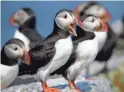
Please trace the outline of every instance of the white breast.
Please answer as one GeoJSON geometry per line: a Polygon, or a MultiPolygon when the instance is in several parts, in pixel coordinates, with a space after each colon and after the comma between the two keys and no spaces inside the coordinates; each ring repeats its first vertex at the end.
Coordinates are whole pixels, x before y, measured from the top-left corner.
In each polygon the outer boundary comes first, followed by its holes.
{"type": "Polygon", "coordinates": [[[77,48],[76,53],[77,58],[76,61],[83,61],[81,60],[86,61],[86,63],[88,63],[95,59],[96,56],[98,52],[98,44],[96,38],[95,38],[91,40],[82,41],[84,42],[79,43],[77,48]]]}
{"type": "Polygon", "coordinates": [[[48,70],[49,72],[50,73],[56,70],[65,64],[69,58],[72,52],[73,48],[73,44],[70,35],[68,38],[64,39],[58,40],[55,45],[56,51],[54,56],[50,63],[46,66],[44,68],[48,70]]]}
{"type": "Polygon", "coordinates": [[[79,73],[80,73],[82,69],[86,68],[91,62],[93,62],[98,52],[98,46],[96,38],[92,39],[94,40],[90,40],[82,41],[82,42],[78,44],[76,51],[76,60],[67,70],[68,74],[67,72],[67,78],[72,80],[76,78],[79,73]]]}
{"type": "Polygon", "coordinates": [[[7,87],[8,86],[13,82],[16,77],[18,73],[18,69],[19,71],[18,66],[19,65],[9,66],[8,66],[0,64],[1,70],[1,74],[0,72],[1,78],[1,87],[2,89],[7,87]]]}
{"type": "Polygon", "coordinates": [[[95,32],[96,38],[98,42],[98,52],[99,50],[100,52],[103,47],[107,39],[107,32],[95,32]]]}
{"type": "Polygon", "coordinates": [[[17,30],[16,31],[14,35],[14,38],[17,38],[23,41],[26,47],[27,51],[31,50],[30,49],[30,45],[29,47],[30,43],[30,39],[28,38],[22,33],[17,30]]]}
{"type": "Polygon", "coordinates": [[[51,71],[52,72],[57,69],[64,65],[68,60],[72,52],[73,48],[73,44],[70,35],[68,38],[64,39],[62,39],[56,42],[55,46],[56,50],[56,53],[53,59],[52,60],[53,63],[51,64],[55,64],[53,69],[49,71],[51,71]]]}

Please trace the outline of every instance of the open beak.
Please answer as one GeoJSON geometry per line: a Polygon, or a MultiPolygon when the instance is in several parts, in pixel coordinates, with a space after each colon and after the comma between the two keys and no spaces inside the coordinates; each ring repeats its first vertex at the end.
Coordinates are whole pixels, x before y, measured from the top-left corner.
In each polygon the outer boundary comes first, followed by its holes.
{"type": "Polygon", "coordinates": [[[14,25],[15,21],[15,15],[11,15],[13,16],[10,18],[10,24],[13,25],[14,25]]]}
{"type": "Polygon", "coordinates": [[[99,17],[103,20],[107,22],[111,21],[110,20],[110,15],[108,11],[104,11],[106,12],[100,16],[99,17]]]}
{"type": "Polygon", "coordinates": [[[107,24],[102,20],[100,18],[101,23],[100,26],[96,26],[96,31],[99,32],[107,32],[108,30],[107,24]]]}
{"type": "Polygon", "coordinates": [[[74,28],[74,23],[72,23],[67,26],[69,30],[72,35],[77,36],[76,32],[74,28]]]}
{"type": "Polygon", "coordinates": [[[27,52],[25,48],[23,48],[23,53],[25,54],[22,55],[20,54],[21,61],[26,64],[29,65],[30,65],[30,56],[28,52],[27,52]]]}

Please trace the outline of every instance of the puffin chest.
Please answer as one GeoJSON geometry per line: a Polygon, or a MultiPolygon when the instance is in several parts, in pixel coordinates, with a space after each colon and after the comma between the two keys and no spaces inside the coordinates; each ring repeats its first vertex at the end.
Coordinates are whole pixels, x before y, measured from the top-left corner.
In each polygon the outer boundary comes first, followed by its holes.
{"type": "Polygon", "coordinates": [[[99,50],[100,52],[103,47],[107,39],[107,32],[95,32],[96,38],[98,42],[98,52],[99,50]]]}
{"type": "Polygon", "coordinates": [[[19,30],[16,30],[15,35],[14,33],[14,38],[17,38],[23,41],[25,45],[27,50],[30,50],[30,39],[23,34],[24,33],[19,32],[19,30]]]}
{"type": "Polygon", "coordinates": [[[57,61],[55,60],[59,61],[57,60],[64,62],[62,63],[66,62],[67,62],[67,61],[70,56],[72,52],[73,48],[72,39],[71,41],[70,35],[69,37],[65,39],[61,39],[57,41],[55,45],[56,51],[55,55],[53,59],[53,60],[57,61]]]}
{"type": "Polygon", "coordinates": [[[1,72],[1,85],[3,89],[4,88],[11,84],[14,80],[16,77],[18,73],[19,67],[18,69],[18,65],[8,66],[0,64],[1,68],[2,69],[0,70],[4,72],[1,72]]]}
{"type": "Polygon", "coordinates": [[[96,40],[96,38],[95,38],[91,40],[87,40],[79,43],[77,47],[76,52],[77,60],[79,60],[79,61],[84,59],[87,60],[91,58],[93,58],[97,55],[98,51],[98,44],[96,40]]]}

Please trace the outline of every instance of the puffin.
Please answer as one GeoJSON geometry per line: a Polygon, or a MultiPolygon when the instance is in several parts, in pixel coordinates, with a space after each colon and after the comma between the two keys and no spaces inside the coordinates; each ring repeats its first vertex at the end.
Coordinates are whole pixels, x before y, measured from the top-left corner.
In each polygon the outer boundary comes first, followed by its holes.
{"type": "MultiPolygon", "coordinates": [[[[26,52],[26,49],[25,49],[23,41],[20,41],[22,40],[15,38],[13,38],[8,41],[7,42],[3,47],[1,51],[1,65],[0,63],[1,71],[0,75],[1,77],[1,88],[3,89],[9,86],[15,79],[17,75],[19,70],[18,61],[21,60],[22,55],[26,52]]],[[[25,58],[25,55],[24,56],[25,58]]]]}
{"type": "Polygon", "coordinates": [[[73,50],[73,45],[71,37],[71,33],[73,36],[77,36],[77,35],[74,28],[74,24],[78,24],[77,18],[76,18],[71,10],[65,9],[61,9],[63,10],[58,11],[54,19],[54,23],[53,32],[41,42],[40,42],[26,53],[29,57],[26,57],[22,59],[22,63],[23,62],[28,65],[29,65],[30,69],[32,73],[36,73],[37,77],[42,84],[43,92],[61,92],[58,89],[49,87],[48,86],[46,82],[47,79],[50,74],[58,69],[65,64],[68,60],[73,50]]]}
{"type": "MultiPolygon", "coordinates": [[[[49,74],[52,75],[59,74],[60,76],[60,74],[64,76],[68,81],[70,86],[74,92],[80,92],[75,86],[74,81],[76,78],[79,73],[80,75],[80,70],[81,72],[82,68],[84,68],[95,59],[96,54],[97,56],[98,49],[97,42],[95,38],[95,34],[92,32],[97,31],[104,31],[104,25],[102,21],[98,18],[94,16],[90,15],[85,15],[85,16],[81,18],[84,19],[83,22],[83,26],[80,25],[78,26],[76,26],[76,32],[78,36],[76,37],[74,36],[72,37],[73,41],[73,50],[70,57],[69,56],[69,60],[62,66],[55,71],[49,74]],[[83,27],[83,30],[82,28],[83,27]]],[[[38,69],[34,70],[35,71],[31,73],[34,74],[35,74],[37,70],[38,69]]],[[[33,71],[33,69],[30,70],[33,71]]],[[[79,23],[81,23],[80,21],[79,23]]]]}
{"type": "MultiPolygon", "coordinates": [[[[36,29],[36,17],[33,10],[30,8],[25,7],[20,9],[12,15],[10,19],[10,24],[15,27],[17,27],[19,28],[15,31],[14,36],[13,38],[17,38],[23,41],[27,50],[28,51],[36,45],[39,41],[43,41],[44,38],[40,35],[36,29]]],[[[20,76],[24,74],[26,72],[30,72],[28,71],[29,69],[28,65],[25,64],[21,62],[19,66],[19,71],[18,75],[20,76]]]]}
{"type": "Polygon", "coordinates": [[[124,39],[124,14],[122,18],[123,30],[122,28],[123,31],[120,37],[120,38],[124,39]]]}
{"type": "MultiPolygon", "coordinates": [[[[101,64],[104,64],[104,68],[101,70],[97,71],[92,75],[100,73],[103,72],[101,73],[106,73],[108,71],[107,68],[107,62],[111,57],[114,49],[116,45],[117,37],[115,33],[113,31],[111,27],[108,23],[110,20],[110,15],[108,11],[100,4],[96,2],[92,1],[94,2],[90,2],[82,4],[77,7],[76,7],[74,11],[75,11],[77,15],[90,14],[94,15],[98,17],[106,23],[107,25],[105,29],[107,31],[101,32],[95,32],[96,38],[98,42],[98,53],[95,59],[95,62],[97,62],[101,64]]],[[[91,70],[91,71],[95,72],[92,70],[91,70]]],[[[89,68],[91,67],[90,65],[89,68]]]]}
{"type": "Polygon", "coordinates": [[[112,24],[111,26],[114,32],[119,38],[124,39],[124,14],[122,18],[123,19],[118,20],[113,23],[112,24]]]}
{"type": "MultiPolygon", "coordinates": [[[[75,80],[81,72],[84,69],[91,63],[93,62],[98,52],[98,44],[96,39],[95,36],[94,32],[97,31],[97,32],[101,32],[105,31],[104,29],[105,24],[100,19],[95,16],[91,15],[84,15],[81,17],[82,25],[77,25],[76,28],[76,32],[78,36],[76,37],[72,37],[73,43],[73,51],[69,59],[66,64],[61,67],[51,74],[51,75],[58,74],[62,74],[65,79],[67,79],[71,88],[74,92],[81,92],[81,91],[77,89],[74,82],[75,80]]],[[[77,19],[79,19],[78,17],[77,19]]]]}
{"type": "Polygon", "coordinates": [[[10,21],[10,25],[11,25],[18,28],[15,32],[14,35],[13,39],[14,38],[17,38],[23,41],[28,52],[32,47],[34,47],[37,42],[43,40],[43,38],[38,32],[36,29],[36,17],[33,10],[29,8],[22,8],[20,9],[11,16],[10,21]]]}

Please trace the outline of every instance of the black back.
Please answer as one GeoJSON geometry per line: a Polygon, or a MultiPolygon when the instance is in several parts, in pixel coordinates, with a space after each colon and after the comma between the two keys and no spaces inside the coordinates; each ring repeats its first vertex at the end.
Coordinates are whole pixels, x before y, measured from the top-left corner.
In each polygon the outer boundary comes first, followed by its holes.
{"type": "Polygon", "coordinates": [[[36,20],[35,16],[33,16],[30,18],[23,24],[19,27],[19,31],[25,35],[26,37],[30,39],[31,43],[30,44],[30,48],[34,47],[37,42],[42,40],[43,42],[43,37],[38,33],[35,26],[36,24],[36,20]]]}
{"type": "Polygon", "coordinates": [[[37,42],[42,41],[43,41],[43,40],[39,33],[33,29],[27,28],[23,28],[25,29],[21,30],[21,34],[22,33],[27,37],[30,39],[31,43],[30,44],[30,48],[33,48],[36,44],[37,42]]]}
{"type": "Polygon", "coordinates": [[[109,30],[107,34],[107,39],[102,49],[97,55],[95,60],[98,60],[100,62],[105,62],[103,61],[107,62],[107,60],[109,60],[112,55],[114,49],[116,45],[117,37],[115,34],[112,30],[110,26],[109,25],[110,24],[106,24],[108,25],[108,31],[109,30]]]}

